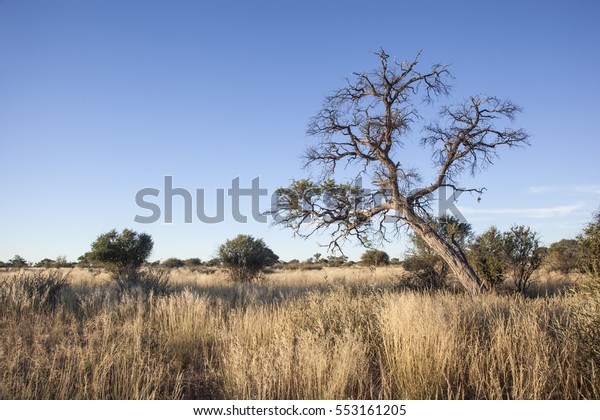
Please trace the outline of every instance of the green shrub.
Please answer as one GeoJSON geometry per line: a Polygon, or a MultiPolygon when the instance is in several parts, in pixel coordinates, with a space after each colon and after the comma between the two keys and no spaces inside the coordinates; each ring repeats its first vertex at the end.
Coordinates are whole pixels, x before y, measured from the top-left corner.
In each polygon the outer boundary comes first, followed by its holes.
{"type": "Polygon", "coordinates": [[[389,265],[390,260],[389,256],[386,252],[379,250],[367,250],[362,254],[361,259],[361,264],[367,266],[382,266],[389,265]]]}
{"type": "Polygon", "coordinates": [[[142,265],[147,259],[151,253],[154,244],[150,235],[143,233],[139,233],[125,228],[120,234],[114,229],[106,233],[101,234],[91,246],[92,250],[85,255],[85,259],[93,263],[98,263],[108,269],[111,273],[114,279],[122,290],[129,288],[129,283],[137,284],[140,276],[139,270],[142,265]]]}
{"type": "Polygon", "coordinates": [[[200,258],[189,258],[184,261],[184,266],[190,268],[200,267],[202,264],[202,262],[200,258]]]}
{"type": "Polygon", "coordinates": [[[503,283],[505,279],[506,263],[505,247],[504,238],[501,232],[496,227],[492,227],[481,235],[476,237],[468,252],[468,258],[470,263],[477,274],[486,284],[489,288],[493,288],[497,287],[503,283]]]}
{"type": "Polygon", "coordinates": [[[513,226],[509,231],[504,233],[503,238],[505,246],[505,253],[507,260],[507,269],[513,280],[517,291],[521,292],[525,292],[530,284],[532,274],[539,268],[543,261],[543,251],[539,245],[539,235],[528,227],[524,226],[513,226]]]}
{"type": "Polygon", "coordinates": [[[162,266],[166,268],[179,268],[184,266],[184,261],[180,259],[176,258],[169,258],[162,262],[162,266]]]}
{"type": "Polygon", "coordinates": [[[15,255],[9,262],[10,267],[17,268],[24,268],[30,266],[30,265],[24,258],[19,255],[15,255]]]}
{"type": "Polygon", "coordinates": [[[269,248],[266,245],[262,239],[256,239],[248,235],[238,235],[236,238],[229,240],[224,244],[219,247],[219,257],[222,264],[228,272],[232,280],[249,282],[255,279],[262,270],[278,261],[279,257],[269,248]]]}

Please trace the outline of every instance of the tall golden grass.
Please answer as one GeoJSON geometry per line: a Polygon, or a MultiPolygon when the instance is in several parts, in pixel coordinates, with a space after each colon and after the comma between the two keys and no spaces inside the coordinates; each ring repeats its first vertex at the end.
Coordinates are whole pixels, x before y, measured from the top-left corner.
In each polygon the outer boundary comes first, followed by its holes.
{"type": "Polygon", "coordinates": [[[0,279],[0,332],[0,399],[177,399],[181,398],[278,399],[563,399],[599,398],[600,378],[593,362],[582,360],[574,323],[583,299],[576,294],[552,293],[535,299],[511,294],[489,294],[473,297],[459,293],[402,291],[396,287],[397,268],[365,269],[347,268],[310,271],[276,271],[255,285],[229,283],[223,274],[173,270],[173,292],[165,297],[139,292],[119,293],[104,273],[78,269],[70,271],[70,285],[61,289],[57,301],[52,306],[27,305],[28,295],[11,292],[10,283],[19,280],[19,274],[5,272],[0,279]]]}

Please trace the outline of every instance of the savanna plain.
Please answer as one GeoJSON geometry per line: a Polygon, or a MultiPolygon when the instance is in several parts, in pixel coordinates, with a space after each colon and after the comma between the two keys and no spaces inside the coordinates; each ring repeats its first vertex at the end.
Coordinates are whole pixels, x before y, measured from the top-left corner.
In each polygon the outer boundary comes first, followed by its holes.
{"type": "Polygon", "coordinates": [[[474,295],[448,289],[440,291],[410,290],[397,282],[403,268],[392,266],[372,268],[352,267],[305,270],[274,269],[254,283],[232,283],[221,270],[171,269],[169,292],[158,294],[140,288],[120,292],[102,270],[81,268],[48,270],[32,268],[0,272],[0,399],[597,399],[600,395],[600,380],[593,352],[586,338],[592,325],[586,315],[597,302],[578,289],[585,280],[581,275],[564,276],[541,270],[527,295],[503,291],[474,295]],[[24,282],[33,287],[20,287],[24,282]]]}

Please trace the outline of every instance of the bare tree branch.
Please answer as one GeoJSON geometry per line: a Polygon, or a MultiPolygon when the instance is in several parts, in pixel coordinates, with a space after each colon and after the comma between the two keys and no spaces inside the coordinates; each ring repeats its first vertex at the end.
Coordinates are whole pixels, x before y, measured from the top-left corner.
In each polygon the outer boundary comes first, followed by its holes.
{"type": "Polygon", "coordinates": [[[318,145],[306,149],[305,158],[307,167],[315,165],[323,171],[317,183],[309,180],[294,181],[291,186],[278,190],[277,222],[293,229],[296,234],[307,237],[321,230],[333,227],[330,248],[341,250],[340,242],[354,236],[362,245],[369,246],[374,236],[386,241],[386,221],[393,220],[394,234],[405,223],[442,257],[467,288],[476,291],[484,287],[469,265],[461,250],[457,251],[430,226],[434,218],[429,207],[429,196],[441,188],[449,188],[454,192],[483,193],[484,188],[466,187],[458,183],[459,176],[465,173],[473,175],[493,163],[501,147],[512,147],[527,144],[528,134],[523,130],[499,125],[511,123],[520,109],[510,101],[484,95],[474,96],[458,106],[440,108],[439,119],[424,126],[425,134],[419,145],[423,148],[430,148],[437,174],[431,182],[425,184],[418,170],[409,166],[414,159],[405,155],[402,163],[397,156],[411,140],[411,134],[422,119],[419,107],[424,103],[432,104],[437,97],[449,95],[451,88],[447,81],[452,77],[445,65],[435,64],[425,73],[418,70],[419,53],[413,60],[400,62],[390,60],[387,53],[382,50],[377,53],[381,66],[371,72],[355,73],[345,86],[326,98],[322,108],[309,122],[307,133],[319,139],[318,145]],[[337,184],[332,179],[341,162],[346,169],[355,162],[362,165],[359,173],[369,176],[373,186],[370,191],[348,184],[337,184]]]}

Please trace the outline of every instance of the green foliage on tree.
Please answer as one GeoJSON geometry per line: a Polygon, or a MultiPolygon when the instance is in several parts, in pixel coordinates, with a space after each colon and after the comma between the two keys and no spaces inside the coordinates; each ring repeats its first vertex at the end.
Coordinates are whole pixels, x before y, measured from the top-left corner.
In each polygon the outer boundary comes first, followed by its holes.
{"type": "Polygon", "coordinates": [[[495,288],[502,284],[505,280],[506,262],[504,237],[501,232],[495,227],[491,227],[484,233],[476,237],[468,252],[468,257],[472,266],[480,278],[487,284],[489,288],[495,288]]]}
{"type": "Polygon", "coordinates": [[[138,233],[129,229],[124,229],[120,234],[115,229],[100,235],[94,242],[91,247],[91,251],[85,256],[88,261],[102,265],[112,272],[119,275],[138,270],[151,254],[154,244],[151,236],[145,233],[138,233]]]}
{"type": "Polygon", "coordinates": [[[240,282],[249,282],[255,279],[263,269],[276,263],[279,258],[270,248],[268,248],[262,239],[256,239],[248,235],[238,235],[236,238],[226,241],[226,243],[220,246],[218,252],[220,261],[228,272],[232,280],[240,282]]]}
{"type": "Polygon", "coordinates": [[[507,266],[516,288],[520,292],[525,292],[529,286],[532,274],[538,269],[543,261],[543,257],[544,253],[539,244],[539,235],[528,227],[524,226],[513,226],[509,231],[504,233],[505,250],[507,261],[507,266]]]}
{"type": "Polygon", "coordinates": [[[361,264],[367,266],[373,266],[375,267],[380,266],[384,266],[389,265],[390,260],[389,255],[385,252],[381,250],[367,250],[362,254],[361,259],[361,264]]]}
{"type": "Polygon", "coordinates": [[[19,255],[15,255],[10,261],[9,259],[9,265],[14,268],[24,268],[29,266],[30,265],[24,258],[19,255]]]}
{"type": "Polygon", "coordinates": [[[154,245],[151,236],[145,233],[138,233],[129,229],[124,229],[120,234],[114,229],[99,236],[93,243],[90,251],[85,256],[86,260],[104,267],[112,274],[113,278],[122,290],[128,289],[135,286],[141,286],[152,289],[156,292],[165,290],[168,279],[164,273],[141,273],[140,269],[151,253],[154,245]]]}

